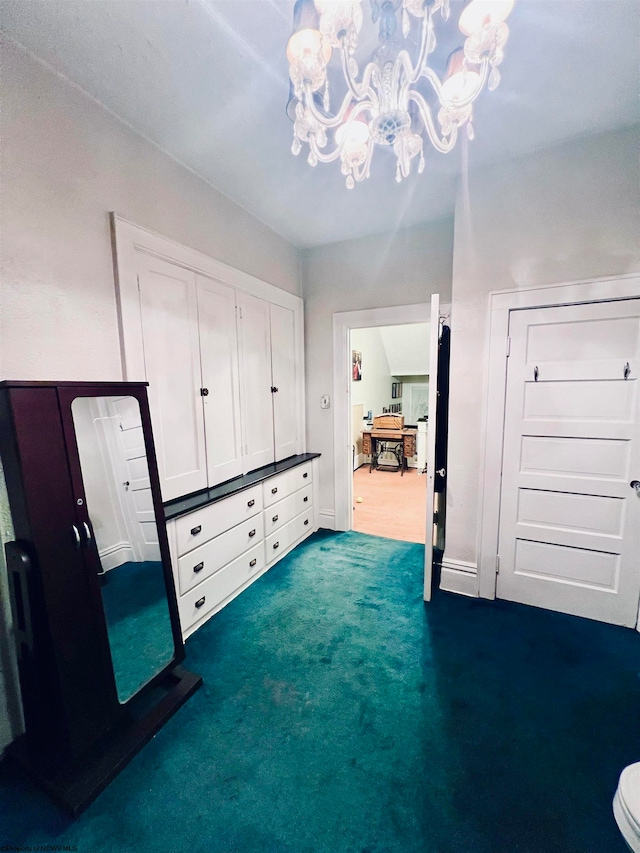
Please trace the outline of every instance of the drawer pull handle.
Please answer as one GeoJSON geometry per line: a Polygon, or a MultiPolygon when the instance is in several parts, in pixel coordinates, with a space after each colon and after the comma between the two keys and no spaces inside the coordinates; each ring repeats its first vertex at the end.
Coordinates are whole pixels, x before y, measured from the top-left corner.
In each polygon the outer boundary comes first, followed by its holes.
{"type": "Polygon", "coordinates": [[[308,502],[309,498],[308,496],[305,496],[303,500],[303,502],[308,502]]]}
{"type": "Polygon", "coordinates": [[[198,608],[202,607],[204,605],[206,596],[203,596],[195,602],[195,607],[198,608]]]}
{"type": "Polygon", "coordinates": [[[257,559],[255,558],[251,560],[249,565],[251,566],[249,567],[253,567],[256,565],[257,561],[257,559]]]}
{"type": "Polygon", "coordinates": [[[276,515],[272,517],[272,522],[274,522],[274,523],[278,521],[279,516],[276,513],[276,515]]]}
{"type": "Polygon", "coordinates": [[[249,507],[253,507],[255,504],[255,500],[253,499],[247,503],[248,508],[249,507]]]}
{"type": "Polygon", "coordinates": [[[307,526],[309,523],[309,519],[307,519],[304,521],[304,525],[307,526]]]}
{"type": "Polygon", "coordinates": [[[276,494],[278,490],[278,488],[277,487],[273,487],[271,491],[272,494],[276,494]]]}
{"type": "Polygon", "coordinates": [[[256,529],[254,529],[249,532],[249,537],[251,538],[256,535],[256,529]]]}
{"type": "Polygon", "coordinates": [[[199,573],[204,567],[204,562],[201,562],[196,565],[193,568],[194,573],[199,573]]]}
{"type": "Polygon", "coordinates": [[[201,532],[202,527],[200,524],[199,526],[192,528],[190,532],[192,536],[196,536],[197,535],[201,532]]]}
{"type": "Polygon", "coordinates": [[[279,541],[273,544],[273,548],[274,550],[278,548],[279,548],[279,541]]]}
{"type": "Polygon", "coordinates": [[[308,472],[306,472],[303,474],[303,478],[307,478],[308,476],[308,472]]]}

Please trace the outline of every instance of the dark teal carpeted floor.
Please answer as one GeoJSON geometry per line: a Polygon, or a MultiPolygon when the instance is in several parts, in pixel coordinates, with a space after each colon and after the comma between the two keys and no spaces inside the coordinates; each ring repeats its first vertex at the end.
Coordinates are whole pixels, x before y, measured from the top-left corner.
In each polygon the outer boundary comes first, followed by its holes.
{"type": "Polygon", "coordinates": [[[426,607],[422,601],[422,546],[358,535],[319,533],[286,558],[189,640],[187,665],[204,676],[205,685],[74,824],[14,772],[5,767],[0,776],[0,845],[73,844],[80,853],[234,851],[273,853],[625,853],[610,810],[619,770],[640,758],[640,635],[634,632],[503,602],[478,601],[441,593],[426,607]]]}

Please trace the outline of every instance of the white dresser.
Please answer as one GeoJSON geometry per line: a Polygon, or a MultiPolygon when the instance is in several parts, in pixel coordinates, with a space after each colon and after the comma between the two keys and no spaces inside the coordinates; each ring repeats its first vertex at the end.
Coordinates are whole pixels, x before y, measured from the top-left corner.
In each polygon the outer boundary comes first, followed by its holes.
{"type": "Polygon", "coordinates": [[[168,534],[183,637],[187,637],[314,531],[318,529],[318,456],[306,454],[261,469],[218,489],[166,505],[168,534]]]}

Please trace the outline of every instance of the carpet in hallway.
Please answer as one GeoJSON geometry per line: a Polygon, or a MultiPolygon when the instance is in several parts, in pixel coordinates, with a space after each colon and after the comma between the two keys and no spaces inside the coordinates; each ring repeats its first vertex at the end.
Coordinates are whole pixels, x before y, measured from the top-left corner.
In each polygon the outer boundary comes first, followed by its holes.
{"type": "Polygon", "coordinates": [[[422,546],[355,534],[318,533],[294,551],[194,635],[187,643],[187,666],[204,676],[205,684],[75,823],[69,821],[22,777],[5,767],[0,775],[0,843],[18,845],[54,844],[75,846],[79,853],[161,852],[166,853],[460,853],[625,853],[610,810],[619,770],[640,757],[640,636],[635,632],[504,602],[485,602],[439,592],[430,606],[422,604],[422,546]]]}

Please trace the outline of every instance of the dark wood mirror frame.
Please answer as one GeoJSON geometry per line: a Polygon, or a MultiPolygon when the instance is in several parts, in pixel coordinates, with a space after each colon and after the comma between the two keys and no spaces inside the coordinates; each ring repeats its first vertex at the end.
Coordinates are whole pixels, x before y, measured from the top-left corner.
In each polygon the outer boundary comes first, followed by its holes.
{"type": "Polygon", "coordinates": [[[145,383],[0,382],[0,450],[16,540],[6,546],[25,731],[7,750],[8,757],[18,761],[58,802],[74,815],[80,813],[201,684],[201,678],[180,667],[184,652],[172,572],[145,383]],[[78,397],[133,396],[139,403],[175,653],[170,661],[124,704],[118,699],[101,592],[98,552],[93,539],[70,403],[78,397]]]}

